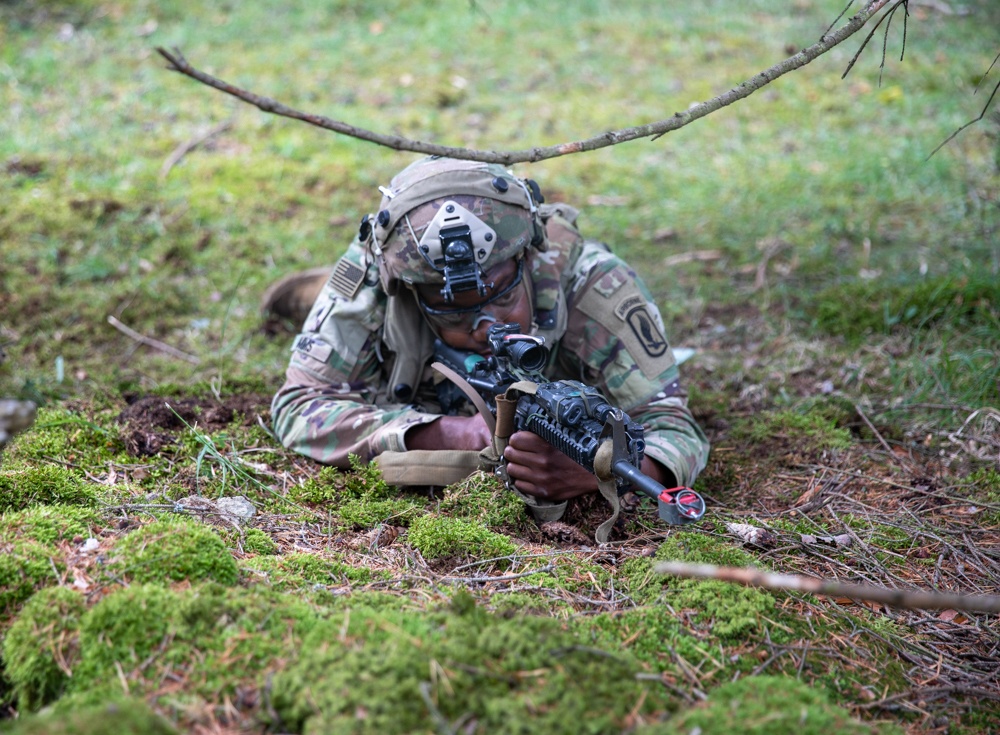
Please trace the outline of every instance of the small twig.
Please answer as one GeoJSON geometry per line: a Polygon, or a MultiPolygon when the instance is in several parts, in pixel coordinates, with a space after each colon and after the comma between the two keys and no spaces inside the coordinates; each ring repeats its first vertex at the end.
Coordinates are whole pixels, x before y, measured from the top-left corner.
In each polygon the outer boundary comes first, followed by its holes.
{"type": "Polygon", "coordinates": [[[161,351],[169,355],[186,361],[195,365],[200,364],[200,359],[196,356],[185,353],[158,340],[143,335],[121,323],[114,315],[110,315],[106,318],[109,324],[124,334],[137,342],[161,351]]]}
{"type": "MultiPolygon", "coordinates": [[[[985,116],[996,95],[1000,89],[1000,81],[996,84],[991,94],[978,117],[966,123],[956,130],[930,153],[927,158],[928,160],[937,152],[967,128],[981,121],[985,116]]],[[[990,71],[1000,58],[1000,53],[994,60],[986,74],[990,71]]],[[[975,92],[978,92],[978,84],[975,92]]],[[[984,74],[984,80],[986,75],[984,74]]]]}
{"type": "MultiPolygon", "coordinates": [[[[848,64],[841,78],[842,79],[846,78],[877,31],[883,21],[891,18],[896,8],[908,0],[895,0],[895,3],[888,13],[884,14],[877,22],[866,37],[865,37],[857,51],[848,64]]],[[[866,10],[872,16],[884,7],[889,0],[878,0],[870,5],[866,10]]]]}
{"type": "Polygon", "coordinates": [[[422,680],[419,685],[419,690],[422,698],[435,724],[439,735],[454,735],[454,731],[447,720],[440,711],[434,701],[430,691],[431,683],[422,680]]]}
{"type": "Polygon", "coordinates": [[[905,466],[898,456],[897,457],[890,446],[883,437],[858,404],[854,404],[855,410],[869,429],[870,429],[892,459],[905,468],[905,466]]]}
{"type": "Polygon", "coordinates": [[[903,609],[949,609],[993,613],[1000,612],[1000,596],[948,594],[923,591],[912,591],[843,583],[796,575],[772,574],[749,568],[718,567],[713,565],[670,561],[653,565],[657,573],[685,577],[713,579],[781,591],[801,591],[825,596],[842,597],[875,602],[903,609]]]}
{"type": "Polygon", "coordinates": [[[481,583],[504,582],[518,579],[536,574],[549,573],[554,570],[554,565],[550,564],[537,569],[514,574],[497,576],[456,577],[441,577],[438,581],[453,583],[455,582],[468,584],[481,583]]]}
{"type": "Polygon", "coordinates": [[[183,157],[203,143],[225,131],[231,128],[233,124],[233,120],[228,120],[214,126],[208,130],[192,138],[176,147],[166,159],[161,167],[159,174],[159,180],[162,181],[166,179],[173,167],[177,165],[183,158],[183,157]]]}
{"type": "Polygon", "coordinates": [[[972,687],[960,685],[937,687],[924,689],[916,688],[872,702],[864,704],[854,705],[862,710],[885,708],[888,704],[913,697],[926,702],[953,694],[959,694],[967,696],[993,700],[1000,700],[1000,693],[994,690],[977,687],[972,687]]]}

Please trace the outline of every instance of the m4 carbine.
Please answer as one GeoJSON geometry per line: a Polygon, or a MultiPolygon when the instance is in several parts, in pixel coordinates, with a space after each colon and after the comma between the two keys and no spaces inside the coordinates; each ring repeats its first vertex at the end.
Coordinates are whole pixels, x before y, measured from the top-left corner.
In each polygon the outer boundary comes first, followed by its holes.
{"type": "Polygon", "coordinates": [[[516,431],[528,431],[537,435],[578,464],[597,476],[600,482],[615,485],[618,495],[632,488],[657,500],[660,519],[675,525],[701,519],[706,506],[700,495],[685,486],[669,489],[639,470],[644,454],[643,427],[621,409],[610,404],[598,388],[573,380],[548,381],[541,372],[547,362],[548,351],[542,338],[520,333],[519,323],[493,324],[487,331],[492,353],[489,357],[455,350],[439,340],[435,344],[435,368],[452,381],[439,385],[439,398],[446,413],[454,412],[462,400],[455,387],[477,406],[495,435],[506,438],[516,431]]]}

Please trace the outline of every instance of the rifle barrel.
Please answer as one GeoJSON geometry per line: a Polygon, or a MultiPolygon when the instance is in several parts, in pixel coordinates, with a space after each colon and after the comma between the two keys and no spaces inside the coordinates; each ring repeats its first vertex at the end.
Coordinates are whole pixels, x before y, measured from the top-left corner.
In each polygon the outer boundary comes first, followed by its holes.
{"type": "Polygon", "coordinates": [[[660,494],[667,488],[635,467],[625,459],[621,459],[612,464],[612,471],[614,475],[631,483],[634,488],[654,499],[659,499],[660,494]]]}

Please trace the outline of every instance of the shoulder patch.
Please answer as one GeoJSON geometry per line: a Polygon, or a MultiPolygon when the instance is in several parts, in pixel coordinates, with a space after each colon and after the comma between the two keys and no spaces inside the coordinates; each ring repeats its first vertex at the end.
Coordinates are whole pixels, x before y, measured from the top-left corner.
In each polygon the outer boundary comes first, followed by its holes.
{"type": "Polygon", "coordinates": [[[619,284],[619,294],[615,299],[595,288],[588,289],[574,307],[600,324],[619,339],[635,364],[648,379],[655,379],[675,364],[672,352],[661,327],[655,305],[647,301],[634,282],[627,284],[619,284]]]}
{"type": "Polygon", "coordinates": [[[615,309],[616,316],[627,323],[631,329],[639,344],[649,357],[660,357],[668,350],[668,344],[658,325],[650,316],[648,309],[648,303],[641,295],[633,294],[623,299],[615,309]]]}
{"type": "Polygon", "coordinates": [[[330,278],[330,284],[335,292],[347,299],[353,299],[364,281],[365,270],[344,256],[338,262],[330,278]]]}

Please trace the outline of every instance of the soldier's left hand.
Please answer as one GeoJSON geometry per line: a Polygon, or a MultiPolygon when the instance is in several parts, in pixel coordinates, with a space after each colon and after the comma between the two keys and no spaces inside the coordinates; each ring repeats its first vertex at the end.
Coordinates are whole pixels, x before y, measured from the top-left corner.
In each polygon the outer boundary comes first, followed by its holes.
{"type": "Polygon", "coordinates": [[[507,470],[510,477],[521,492],[549,501],[560,501],[598,490],[596,477],[532,432],[521,431],[512,435],[504,455],[508,462],[507,470]]]}

